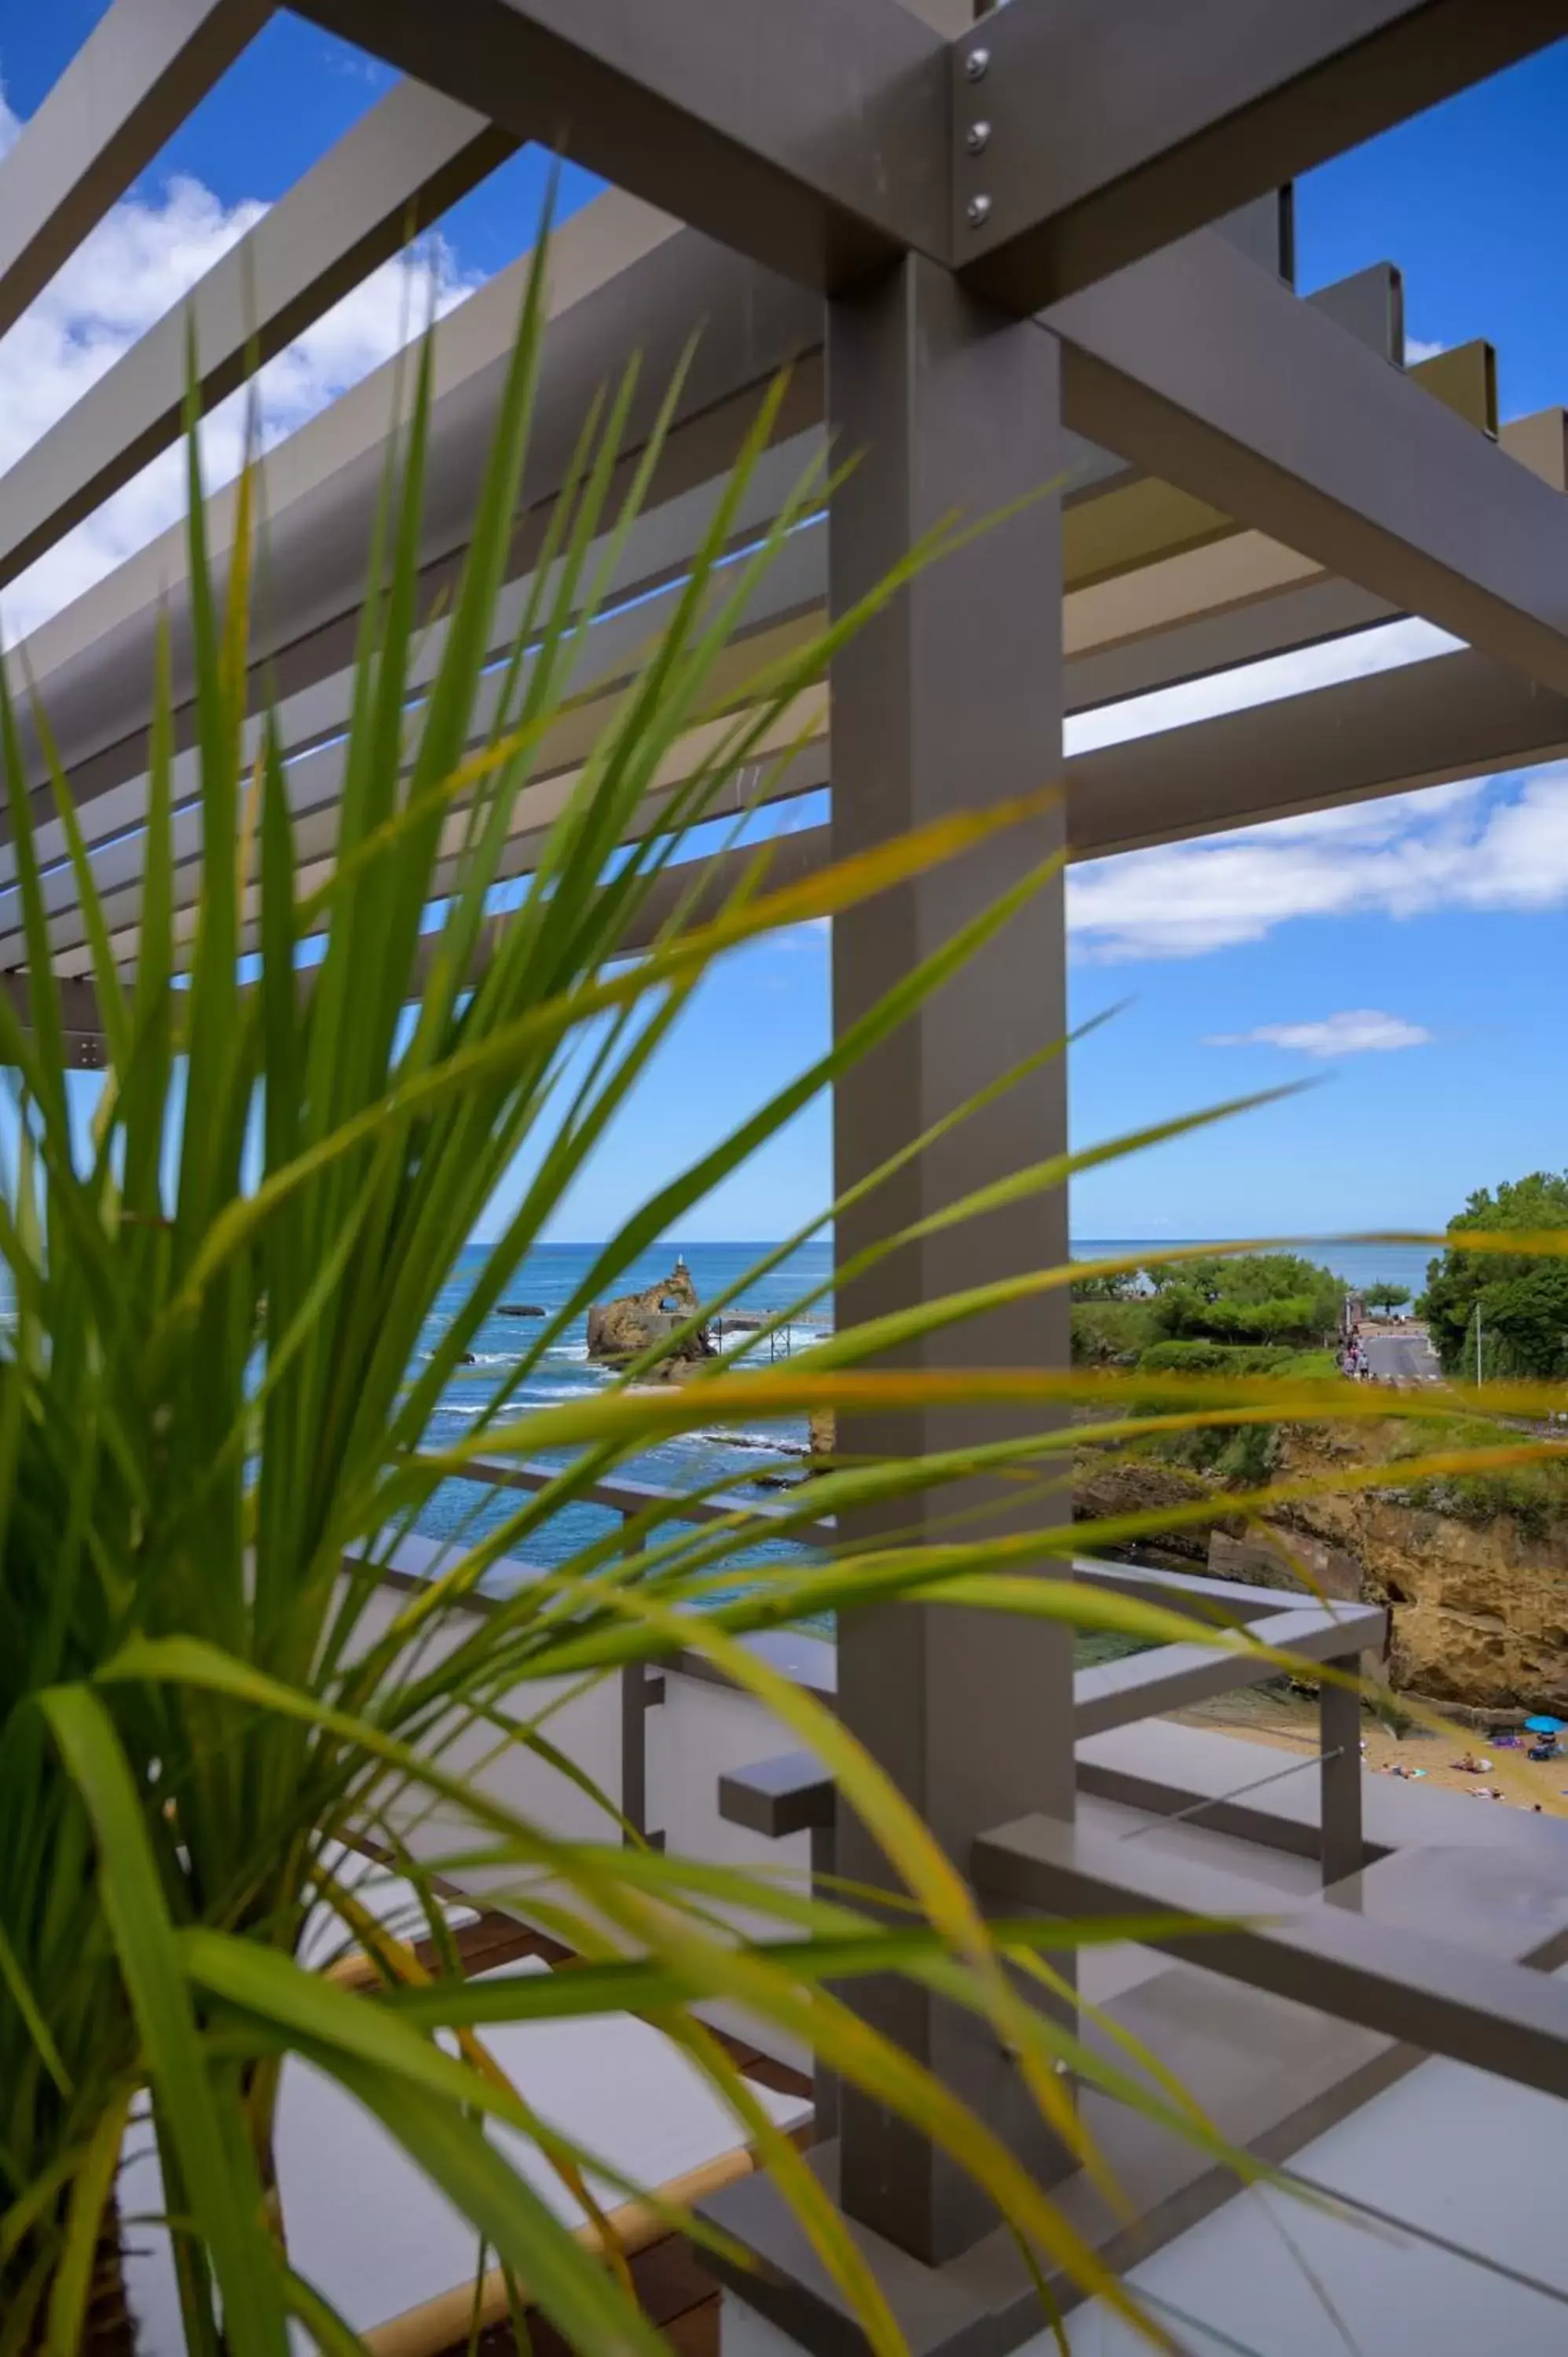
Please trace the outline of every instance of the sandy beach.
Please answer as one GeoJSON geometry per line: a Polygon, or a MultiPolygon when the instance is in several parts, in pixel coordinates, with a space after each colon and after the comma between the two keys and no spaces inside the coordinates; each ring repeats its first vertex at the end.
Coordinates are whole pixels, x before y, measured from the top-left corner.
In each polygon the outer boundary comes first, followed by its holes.
{"type": "MultiPolygon", "coordinates": [[[[1498,1749],[1472,1727],[1455,1726],[1442,1735],[1420,1726],[1397,1738],[1369,1713],[1363,1713],[1364,1765],[1370,1773],[1383,1773],[1393,1764],[1424,1771],[1422,1781],[1447,1791],[1475,1793],[1478,1786],[1498,1787],[1505,1803],[1530,1808],[1538,1803],[1543,1813],[1568,1818],[1568,1754],[1553,1762],[1530,1763],[1524,1749],[1498,1749]],[[1467,1752],[1491,1763],[1486,1773],[1475,1776],[1451,1765],[1467,1752]]],[[[1318,1748],[1316,1705],[1308,1697],[1251,1690],[1219,1696],[1190,1710],[1170,1715],[1179,1723],[1220,1729],[1264,1745],[1310,1757],[1318,1748]]]]}

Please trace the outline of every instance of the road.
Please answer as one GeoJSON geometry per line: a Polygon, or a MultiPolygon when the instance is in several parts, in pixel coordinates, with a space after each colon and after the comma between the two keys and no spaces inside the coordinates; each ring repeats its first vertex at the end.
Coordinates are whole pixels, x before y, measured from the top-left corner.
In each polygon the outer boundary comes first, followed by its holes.
{"type": "Polygon", "coordinates": [[[1440,1362],[1429,1348],[1424,1329],[1410,1330],[1392,1326],[1387,1330],[1370,1331],[1363,1327],[1362,1339],[1371,1374],[1378,1379],[1410,1383],[1441,1381],[1440,1362]]]}

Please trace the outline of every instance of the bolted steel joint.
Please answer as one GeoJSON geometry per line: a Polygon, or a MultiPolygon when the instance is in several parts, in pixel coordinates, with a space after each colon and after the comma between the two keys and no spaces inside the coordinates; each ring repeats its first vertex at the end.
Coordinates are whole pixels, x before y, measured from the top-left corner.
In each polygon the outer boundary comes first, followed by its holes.
{"type": "Polygon", "coordinates": [[[990,52],[985,47],[976,47],[966,54],[963,66],[965,77],[970,82],[977,82],[983,79],[988,70],[990,63],[990,52]]]}
{"type": "Polygon", "coordinates": [[[987,221],[992,210],[993,200],[988,194],[979,193],[970,199],[966,206],[966,218],[971,227],[979,228],[987,221]]]}
{"type": "Polygon", "coordinates": [[[990,142],[992,135],[992,125],[988,121],[979,120],[969,126],[965,135],[966,151],[972,156],[977,156],[983,153],[990,142]]]}

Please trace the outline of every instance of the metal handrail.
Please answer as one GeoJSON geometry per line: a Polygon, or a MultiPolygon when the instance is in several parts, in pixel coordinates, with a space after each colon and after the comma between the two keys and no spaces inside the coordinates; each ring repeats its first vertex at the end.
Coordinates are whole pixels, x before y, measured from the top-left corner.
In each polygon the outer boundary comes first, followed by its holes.
{"type": "MultiPolygon", "coordinates": [[[[1262,1587],[1150,1566],[1075,1557],[1061,1564],[1059,1576],[1153,1602],[1201,1621],[1229,1620],[1243,1625],[1313,1600],[1305,1591],[1262,1587]]],[[[736,1492],[690,1499],[670,1486],[618,1477],[596,1482],[575,1495],[573,1503],[587,1503],[629,1516],[660,1504],[680,1506],[676,1519],[693,1523],[713,1523],[740,1512],[757,1521],[784,1520],[786,1507],[736,1492]]],[[[532,1491],[541,1491],[561,1476],[563,1468],[532,1462],[508,1463],[477,1460],[452,1472],[451,1478],[532,1491]]],[[[787,1535],[805,1545],[832,1546],[840,1535],[836,1517],[825,1514],[797,1524],[787,1535]]]]}
{"type": "MultiPolygon", "coordinates": [[[[649,1826],[646,1712],[665,1701],[664,1677],[641,1662],[627,1664],[620,1673],[621,1757],[621,1808],[628,1840],[643,1840],[662,1847],[663,1833],[649,1826]]],[[[714,1523],[738,1512],[755,1519],[782,1521],[783,1509],[737,1495],[691,1500],[673,1488],[618,1478],[593,1483],[572,1498],[572,1504],[587,1503],[621,1515],[623,1523],[654,1507],[675,1507],[677,1519],[690,1523],[714,1523]]],[[[561,1478],[563,1468],[542,1464],[477,1460],[454,1471],[452,1478],[533,1492],[541,1491],[561,1478]]],[[[819,1520],[801,1525],[797,1534],[804,1544],[826,1544],[834,1534],[830,1520],[819,1520]]]]}
{"type": "MultiPolygon", "coordinates": [[[[1359,1652],[1386,1641],[1387,1620],[1382,1609],[1343,1600],[1309,1599],[1294,1591],[1251,1587],[1165,1570],[1074,1559],[1062,1573],[1089,1584],[1146,1598],[1203,1622],[1224,1617],[1238,1625],[1254,1624],[1272,1644],[1353,1671],[1359,1652]]],[[[1261,1658],[1168,1643],[1139,1656],[1080,1670],[1074,1681],[1074,1714],[1079,1738],[1257,1681],[1268,1672],[1261,1658]]],[[[1366,1856],[1362,1826],[1358,1697],[1329,1678],[1320,1688],[1321,1864],[1326,1884],[1359,1869],[1366,1856]]],[[[783,1508],[731,1493],[694,1500],[668,1486],[615,1477],[592,1483],[572,1499],[620,1515],[624,1522],[656,1506],[671,1510],[671,1519],[712,1524],[737,1513],[763,1523],[784,1520],[783,1508]]],[[[654,1838],[646,1824],[646,1709],[664,1698],[663,1682],[635,1663],[622,1674],[623,1813],[639,1835],[654,1838]]],[[[561,1478],[562,1467],[477,1460],[455,1471],[454,1478],[537,1493],[561,1478]]],[[[790,1532],[805,1544],[831,1545],[838,1536],[835,1520],[820,1516],[790,1532]]],[[[721,1795],[721,1815],[735,1813],[721,1795]]]]}
{"type": "MultiPolygon", "coordinates": [[[[575,1495],[571,1502],[590,1504],[630,1517],[657,1506],[675,1506],[679,1511],[672,1518],[693,1523],[716,1523],[741,1512],[755,1520],[784,1520],[785,1508],[735,1493],[692,1499],[671,1487],[618,1478],[596,1482],[575,1495]]],[[[484,1482],[491,1486],[539,1491],[561,1478],[564,1468],[531,1462],[514,1463],[478,1460],[453,1472],[452,1478],[484,1482]]],[[[829,1544],[836,1535],[833,1519],[823,1516],[798,1525],[787,1534],[805,1544],[829,1544]]]]}

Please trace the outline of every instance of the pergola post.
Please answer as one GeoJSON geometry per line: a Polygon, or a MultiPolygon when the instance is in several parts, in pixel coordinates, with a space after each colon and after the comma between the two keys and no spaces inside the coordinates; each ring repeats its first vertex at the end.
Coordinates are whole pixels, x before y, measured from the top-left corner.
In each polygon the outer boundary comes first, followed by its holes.
{"type": "MultiPolygon", "coordinates": [[[[887,841],[923,822],[1047,784],[1061,766],[1060,512],[1054,492],[1033,501],[923,574],[850,643],[832,671],[833,842],[840,855],[887,841]]],[[[1060,468],[1059,367],[1053,338],[993,311],[938,265],[913,255],[829,306],[828,400],[835,461],[858,460],[832,501],[829,531],[832,605],[841,614],[945,515],[979,520],[1052,484],[1060,468]]],[[[1073,1814],[1072,1643],[1064,1629],[950,1608],[892,1609],[846,1617],[838,1635],[841,1712],[961,1867],[976,1834],[1029,1806],[1067,1821],[1073,1814]]],[[[1064,1030],[1064,916],[1060,877],[837,1092],[835,1184],[840,1193],[1064,1030]]],[[[833,997],[838,1032],[1063,838],[1059,809],[914,884],[882,896],[834,923],[833,997]]],[[[1062,1151],[1066,1138],[1065,1071],[1058,1059],[944,1137],[838,1222],[838,1265],[980,1186],[1062,1151]]],[[[846,2087],[842,2106],[842,2197],[848,2213],[929,2263],[954,2255],[994,2222],[966,2177],[903,2124],[846,2087]]],[[[838,1289],[841,1325],[1065,1259],[1065,1196],[1058,1189],[910,1245],[838,1289]]],[[[1047,2179],[1067,2165],[990,2030],[905,1984],[857,1990],[854,2000],[1008,2136],[1047,2179]]],[[[929,1340],[904,1361],[929,1367],[1063,1365],[1069,1351],[1066,1293],[1002,1310],[929,1340]]],[[[1039,1528],[1069,1512],[1066,1484],[1017,1496],[978,1480],[849,1526],[851,1544],[920,1525],[948,1537],[955,1511],[979,1534],[1039,1528]]],[[[918,1454],[998,1437],[1010,1426],[992,1412],[868,1415],[844,1426],[839,1447],[851,1454],[918,1454]]],[[[853,1817],[839,1827],[840,1872],[859,1882],[887,1879],[880,1857],[853,1817]]]]}

